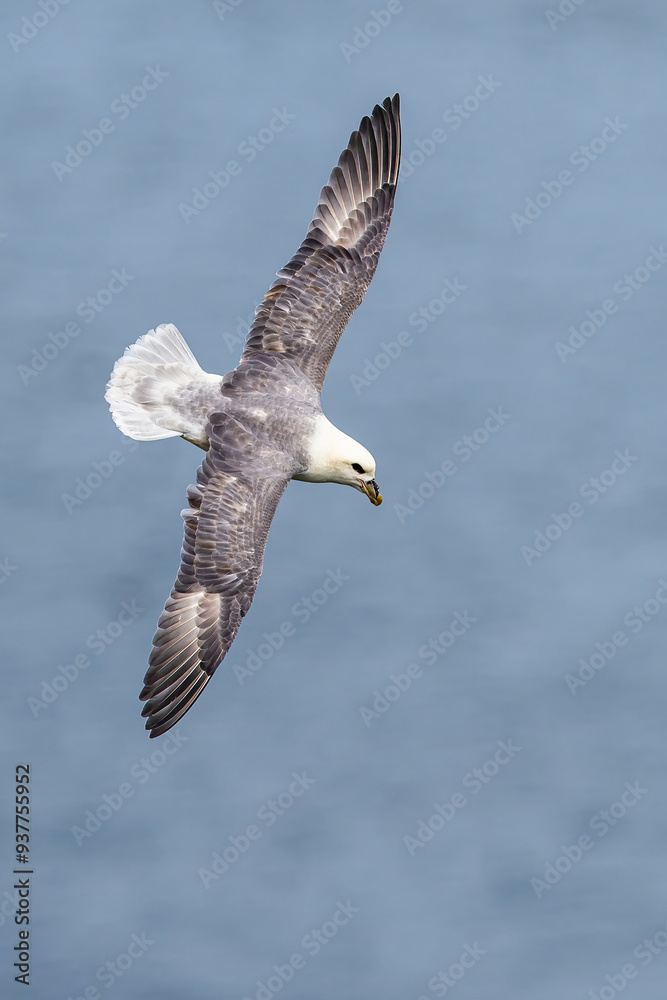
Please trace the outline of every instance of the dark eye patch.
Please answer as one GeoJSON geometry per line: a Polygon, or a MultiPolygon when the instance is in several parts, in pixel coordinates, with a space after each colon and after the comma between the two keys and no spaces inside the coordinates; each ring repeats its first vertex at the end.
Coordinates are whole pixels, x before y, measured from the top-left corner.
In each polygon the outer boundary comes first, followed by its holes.
{"type": "Polygon", "coordinates": [[[352,463],[352,466],[353,470],[359,473],[364,474],[365,469],[364,471],[360,464],[355,462],[356,463],[352,463]]]}

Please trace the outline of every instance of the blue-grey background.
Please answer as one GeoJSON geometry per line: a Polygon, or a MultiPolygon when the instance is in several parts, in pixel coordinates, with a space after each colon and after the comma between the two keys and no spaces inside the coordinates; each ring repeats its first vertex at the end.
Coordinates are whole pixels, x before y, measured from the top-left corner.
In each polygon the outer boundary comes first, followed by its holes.
{"type": "Polygon", "coordinates": [[[665,266],[624,300],[613,287],[666,241],[665,10],[659,0],[602,0],[552,6],[533,0],[398,4],[382,30],[363,26],[388,20],[387,5],[242,2],[69,3],[31,29],[38,0],[11,1],[1,15],[4,191],[0,222],[5,309],[1,399],[5,460],[2,521],[4,656],[0,972],[3,996],[25,995],[12,970],[13,772],[18,761],[32,764],[33,998],[120,997],[204,1000],[251,997],[297,952],[306,962],[280,991],[285,998],[418,1000],[455,989],[430,981],[456,963],[467,945],[485,952],[456,984],[456,997],[557,1000],[613,994],[652,1000],[665,995],[667,903],[664,694],[666,611],[654,597],[666,572],[665,266]],[[238,330],[303,237],[322,184],[362,115],[397,89],[402,97],[404,161],[439,128],[447,137],[403,179],[377,277],[337,350],[323,394],[326,413],[374,453],[385,503],[377,510],[351,489],[291,484],[274,520],[257,597],[231,652],[200,701],[180,724],[181,746],[168,757],[143,731],[138,696],[157,617],[177,571],[183,501],[202,454],[178,439],[135,445],[117,432],[102,396],[111,367],[126,346],[159,322],[175,322],[207,371],[226,372],[239,360],[238,330]],[[206,889],[199,873],[253,822],[262,836],[206,889]],[[179,208],[232,158],[243,169],[187,224],[179,208]],[[458,791],[467,802],[429,842],[410,853],[404,840],[458,791]],[[386,711],[365,723],[360,712],[413,662],[424,671],[386,711]],[[233,671],[286,621],[296,632],[242,685],[233,671]],[[61,180],[53,166],[106,116],[115,129],[61,180]],[[256,816],[263,804],[288,790],[294,772],[316,780],[270,828],[256,816]],[[499,739],[521,748],[476,795],[464,787],[465,775],[494,756],[499,739]],[[301,941],[348,900],[359,912],[314,956],[301,941]],[[620,629],[628,640],[586,684],[569,690],[567,679],[620,629]],[[417,651],[449,626],[457,612],[477,620],[432,666],[417,651]],[[555,348],[611,297],[620,308],[562,361],[555,348]],[[466,463],[452,451],[498,407],[511,416],[466,463]],[[547,890],[530,885],[584,834],[594,845],[547,890]],[[574,179],[529,225],[511,220],[566,168],[574,179]],[[73,832],[126,782],[133,794],[79,846],[73,832]],[[521,552],[575,501],[584,512],[539,556],[521,552]],[[75,311],[123,269],[132,279],[90,323],[75,311]],[[352,380],[403,330],[413,342],[366,386],[352,380]],[[143,610],[99,656],[86,643],[132,602],[143,610]],[[143,80],[149,66],[167,75],[123,120],[109,108],[143,80]],[[449,458],[457,473],[410,515],[401,506],[449,458]],[[627,449],[632,462],[592,504],[579,491],[627,449]],[[603,837],[589,823],[619,800],[626,782],[643,790],[603,837]],[[293,117],[251,161],[238,148],[272,121],[275,107],[293,117]],[[308,621],[293,606],[317,592],[330,570],[348,577],[308,621]],[[38,352],[72,321],[82,330],[36,374],[24,374],[38,352]],[[95,976],[126,951],[133,934],[153,943],[115,981],[95,976]],[[122,460],[80,505],[64,500],[114,451],[122,460]],[[569,159],[602,134],[607,118],[617,122],[618,137],[583,170],[569,159]],[[49,704],[37,705],[74,657],[87,653],[91,664],[49,704]],[[466,289],[443,309],[438,299],[446,279],[466,289]],[[494,81],[493,93],[474,107],[479,77],[494,81]],[[650,963],[632,952],[658,934],[650,963]],[[623,620],[648,601],[640,629],[623,620]],[[425,330],[409,322],[419,308],[430,310],[425,330]],[[442,116],[468,98],[466,119],[442,116]]]}

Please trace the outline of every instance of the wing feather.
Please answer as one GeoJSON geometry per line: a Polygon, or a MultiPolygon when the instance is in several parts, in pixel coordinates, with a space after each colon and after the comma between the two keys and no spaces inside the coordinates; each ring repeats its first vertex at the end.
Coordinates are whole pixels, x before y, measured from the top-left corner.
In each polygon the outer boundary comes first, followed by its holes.
{"type": "Polygon", "coordinates": [[[142,712],[151,737],[160,736],[178,722],[197,699],[226,654],[253,599],[261,571],[268,530],[276,508],[293,470],[283,453],[274,453],[272,463],[262,442],[255,442],[256,448],[248,448],[248,431],[229,415],[214,415],[207,429],[212,444],[199,471],[197,484],[188,488],[189,507],[183,511],[184,535],[179,574],[160,618],[140,699],[146,703],[142,712]],[[261,474],[253,464],[252,455],[261,453],[261,474]]]}
{"type": "Polygon", "coordinates": [[[371,117],[365,117],[350,139],[322,192],[306,237],[294,256],[278,273],[278,277],[256,310],[255,320],[248,334],[243,359],[269,352],[289,353],[320,391],[332,355],[349,318],[362,300],[375,272],[391,218],[400,162],[400,122],[399,99],[396,95],[376,106],[371,117]]]}

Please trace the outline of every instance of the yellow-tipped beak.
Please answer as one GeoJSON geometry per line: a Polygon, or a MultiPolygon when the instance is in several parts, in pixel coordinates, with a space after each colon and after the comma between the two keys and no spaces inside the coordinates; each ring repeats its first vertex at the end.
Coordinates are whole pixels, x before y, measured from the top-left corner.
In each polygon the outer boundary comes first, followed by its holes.
{"type": "Polygon", "coordinates": [[[382,497],[380,494],[378,486],[375,480],[371,480],[370,482],[366,482],[362,481],[361,484],[363,490],[369,498],[373,505],[378,506],[382,503],[382,497]]]}

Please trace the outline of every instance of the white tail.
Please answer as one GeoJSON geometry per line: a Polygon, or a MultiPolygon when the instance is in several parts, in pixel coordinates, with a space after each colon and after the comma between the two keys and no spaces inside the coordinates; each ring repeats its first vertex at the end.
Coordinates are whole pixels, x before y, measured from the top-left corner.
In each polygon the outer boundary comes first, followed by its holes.
{"type": "Polygon", "coordinates": [[[207,407],[202,406],[203,400],[193,398],[192,391],[204,389],[209,396],[212,385],[219,387],[220,377],[203,371],[178,330],[173,324],[163,324],[138,339],[115,364],[105,395],[115,422],[123,433],[136,440],[158,440],[173,436],[183,436],[204,448],[209,447],[204,428],[207,407]],[[191,405],[183,406],[186,396],[191,405]]]}

